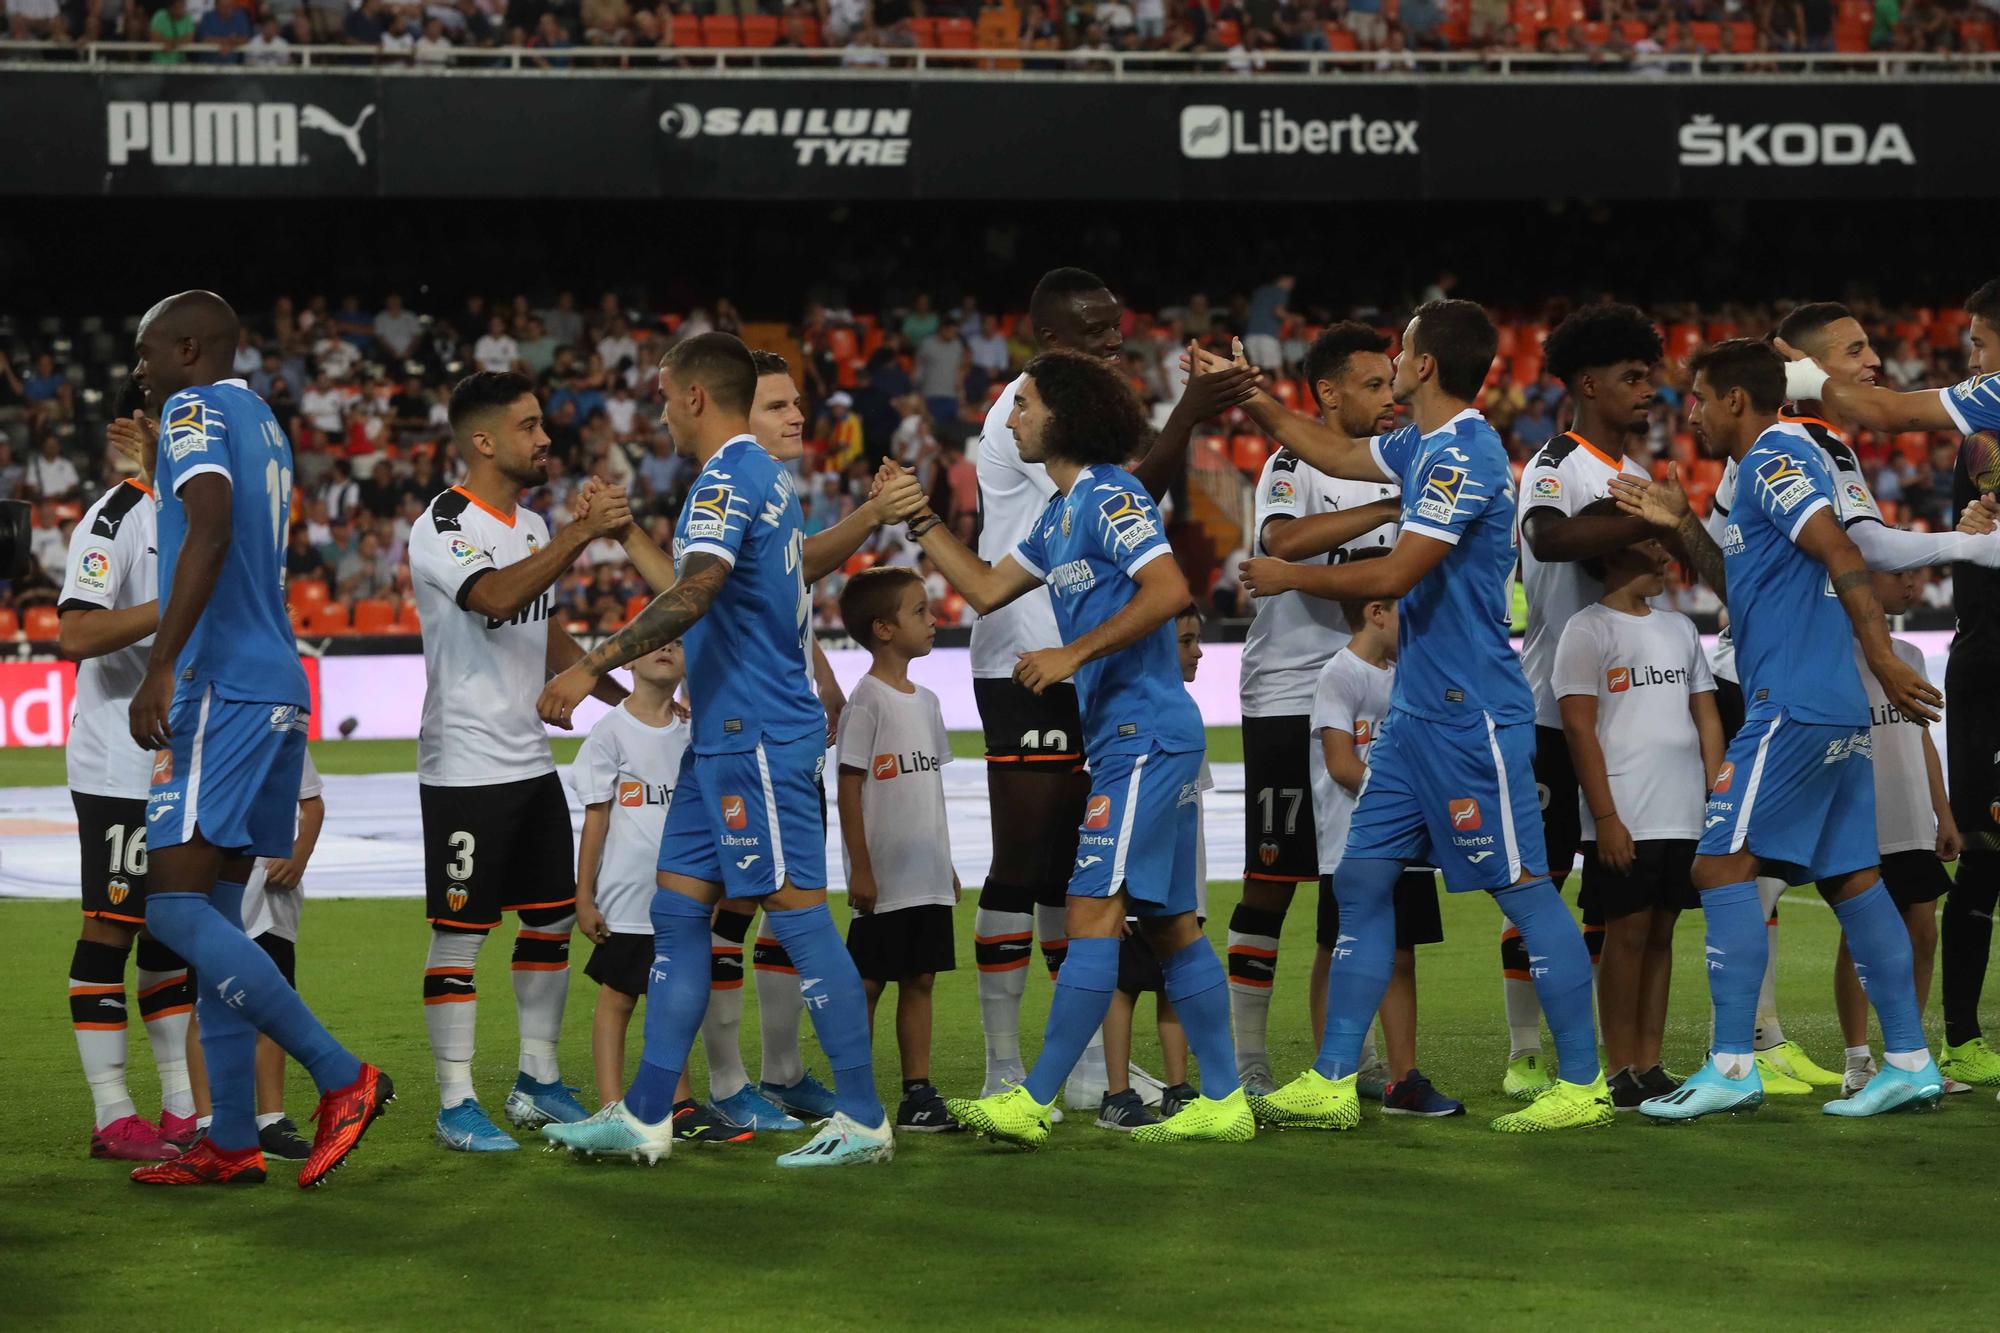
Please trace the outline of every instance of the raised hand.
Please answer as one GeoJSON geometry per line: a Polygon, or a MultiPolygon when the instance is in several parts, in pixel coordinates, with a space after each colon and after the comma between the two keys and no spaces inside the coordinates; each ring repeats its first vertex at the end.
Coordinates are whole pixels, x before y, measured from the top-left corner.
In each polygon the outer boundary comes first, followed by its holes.
{"type": "Polygon", "coordinates": [[[1240,568],[1239,578],[1244,588],[1255,597],[1267,597],[1293,590],[1298,586],[1295,577],[1298,567],[1289,562],[1266,556],[1245,561],[1240,568]]]}
{"type": "Polygon", "coordinates": [[[107,424],[107,440],[112,450],[138,467],[140,481],[150,485],[156,452],[158,432],[157,422],[135,411],[129,418],[115,418],[107,424]]]}
{"type": "Polygon", "coordinates": [[[1663,530],[1672,531],[1691,513],[1690,503],[1683,487],[1670,471],[1668,480],[1656,484],[1649,479],[1623,474],[1613,478],[1610,483],[1611,495],[1622,512],[1663,530]]]}

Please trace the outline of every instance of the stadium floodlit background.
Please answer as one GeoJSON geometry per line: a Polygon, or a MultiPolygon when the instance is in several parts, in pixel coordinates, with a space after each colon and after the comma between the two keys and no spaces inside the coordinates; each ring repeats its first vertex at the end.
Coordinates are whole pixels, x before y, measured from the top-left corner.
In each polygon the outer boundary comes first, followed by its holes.
{"type": "MultiPolygon", "coordinates": [[[[1983,1322],[1996,1292],[1987,1245],[1993,1100],[1957,1097],[1944,1115],[1835,1125],[1803,1105],[1678,1133],[1638,1124],[1551,1145],[1485,1134],[1506,1052],[1489,904],[1447,900],[1447,943],[1423,951],[1421,1062],[1475,1113],[1454,1123],[1369,1120],[1361,1133],[1149,1157],[1076,1118],[1034,1159],[953,1137],[909,1146],[888,1171],[780,1181],[764,1148],[683,1154],[655,1173],[437,1153],[416,982],[424,931],[409,897],[421,889],[397,823],[423,682],[404,544],[411,518],[460,471],[441,405],[457,375],[519,364],[541,383],[561,469],[529,502],[562,523],[570,491],[593,474],[626,484],[651,525],[669,524],[692,474],[657,427],[651,368],[689,330],[727,328],[792,360],[810,403],[801,492],[810,531],[848,512],[885,454],[916,467],[948,522],[971,529],[977,483],[963,444],[1031,348],[1020,316],[1037,275],[1061,263],[1097,270],[1127,302],[1125,370],[1164,417],[1186,340],[1270,339],[1280,393],[1303,403],[1296,363],[1316,327],[1353,316],[1392,331],[1439,291],[1486,302],[1503,331],[1484,406],[1519,462],[1567,420],[1538,341],[1569,307],[1608,293],[1654,313],[1670,348],[1652,444],[1704,503],[1720,468],[1694,460],[1680,415],[1684,357],[1706,339],[1766,332],[1792,301],[1843,298],[1865,319],[1894,387],[1951,384],[1964,372],[1962,298],[1993,273],[1986,202],[2000,179],[1975,136],[1992,115],[1994,11],[1940,0],[1102,0],[1016,9],[906,0],[389,4],[381,0],[8,0],[0,87],[0,496],[34,499],[34,567],[0,591],[1,1030],[15,1080],[0,1161],[0,1274],[14,1312],[41,1325],[162,1315],[223,1327],[501,1320],[793,1325],[1212,1322],[1512,1327],[1562,1318],[1635,1324],[1983,1322]],[[60,785],[71,670],[54,655],[60,561],[77,514],[118,472],[102,432],[140,313],[163,294],[198,285],[224,293],[246,320],[238,368],[291,429],[300,488],[287,562],[293,615],[316,688],[314,757],[337,781],[300,952],[301,984],[332,1026],[398,1076],[403,1103],[332,1191],[146,1198],[82,1152],[83,1093],[57,990],[74,923],[75,834],[60,785]]],[[[1233,652],[1248,610],[1236,581],[1264,439],[1227,419],[1204,427],[1170,512],[1175,550],[1211,615],[1211,655],[1197,686],[1222,782],[1210,811],[1213,932],[1226,920],[1241,789],[1233,652]]],[[[1955,435],[1855,439],[1890,522],[1947,528],[1955,435]]],[[[1789,1030],[1837,1045],[1828,981],[1836,930],[1812,894],[1792,894],[1780,973],[1789,1030]]],[[[926,666],[956,729],[966,884],[983,878],[984,809],[960,628],[926,666]]],[[[560,611],[584,641],[624,622],[645,589],[609,544],[558,584],[560,611]]],[[[937,1081],[950,1093],[979,1078],[967,894],[957,972],[938,985],[937,1081]]],[[[1310,914],[1293,912],[1272,1035],[1277,1064],[1302,1063],[1310,914]]],[[[1669,1063],[1693,1066],[1707,1034],[1697,930],[1681,931],[1669,1063]]],[[[504,1002],[482,1016],[481,1084],[500,1079],[515,1040],[504,1002]]],[[[588,983],[578,967],[563,1054],[572,1081],[588,1069],[588,983]]],[[[1950,579],[1934,571],[1907,630],[1950,628],[1950,579]]],[[[833,629],[840,574],[820,585],[816,612],[848,682],[862,669],[833,629]]],[[[888,532],[850,563],[916,562],[915,548],[888,532]]],[[[931,578],[940,623],[967,623],[963,602],[931,578]]],[[[1679,587],[1679,605],[1713,629],[1714,598],[1679,587]]],[[[1035,978],[1022,1023],[1038,1032],[1048,988],[1035,978]]]]}

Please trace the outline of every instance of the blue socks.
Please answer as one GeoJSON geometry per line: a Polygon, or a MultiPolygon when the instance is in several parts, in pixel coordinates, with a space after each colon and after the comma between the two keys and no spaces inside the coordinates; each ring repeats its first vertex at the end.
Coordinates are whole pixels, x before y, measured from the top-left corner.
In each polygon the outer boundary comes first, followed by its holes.
{"type": "MultiPolygon", "coordinates": [[[[1043,1105],[1053,1104],[1063,1084],[1107,1015],[1117,978],[1120,941],[1115,938],[1072,938],[1057,979],[1042,1048],[1023,1085],[1043,1105]]],[[[1228,1064],[1233,1075],[1233,1055],[1228,1064]]]]}
{"type": "Polygon", "coordinates": [[[1392,890],[1404,867],[1398,861],[1345,858],[1335,872],[1335,893],[1340,909],[1338,940],[1332,952],[1324,1039],[1313,1069],[1326,1078],[1337,1080],[1358,1071],[1363,1042],[1383,998],[1392,973],[1395,934],[1392,890]]]}
{"type": "Polygon", "coordinates": [[[656,1125],[671,1116],[676,1087],[707,1009],[710,979],[710,923],[713,909],[682,894],[656,889],[651,906],[656,956],[649,973],[641,1059],[633,1081],[622,1100],[634,1118],[656,1125]]]}
{"type": "MultiPolygon", "coordinates": [[[[788,953],[799,974],[801,990],[819,1042],[833,1069],[836,1108],[865,1127],[879,1128],[887,1117],[875,1089],[866,996],[859,974],[824,902],[811,908],[766,912],[765,920],[788,953]]],[[[704,968],[699,982],[705,1007],[709,974],[704,968]]],[[[704,959],[708,948],[707,924],[704,919],[701,945],[704,959]]]]}
{"type": "Polygon", "coordinates": [[[1203,1096],[1215,1099],[1227,1097],[1240,1086],[1236,1073],[1236,1059],[1231,1028],[1226,974],[1207,937],[1197,939],[1162,964],[1166,995],[1181,1019],[1189,1044],[1199,1064],[1203,1096]]]}
{"type": "MultiPolygon", "coordinates": [[[[1565,1082],[1592,1085],[1601,1074],[1593,1010],[1593,987],[1590,954],[1574,917],[1549,879],[1544,877],[1493,892],[1494,898],[1512,925],[1519,930],[1530,961],[1530,974],[1556,1045],[1559,1077],[1565,1082]]],[[[1762,972],[1761,960],[1751,980],[1749,1022],[1754,1022],[1755,999],[1762,972]]],[[[1748,886],[1760,944],[1763,939],[1763,921],[1753,886],[1748,886]]]]}
{"type": "Polygon", "coordinates": [[[243,886],[218,883],[212,896],[198,893],[158,893],[147,896],[146,923],[148,933],[186,959],[196,973],[204,1053],[209,1065],[215,1120],[210,1135],[220,1149],[237,1150],[256,1145],[254,1098],[255,1032],[264,1032],[307,1070],[322,1093],[347,1086],[360,1076],[360,1062],[325,1030],[261,948],[244,934],[239,923],[243,886]]]}
{"type": "Polygon", "coordinates": [[[1912,981],[1913,954],[1905,926],[1885,887],[1879,882],[1861,894],[1831,905],[1844,930],[1858,977],[1877,1014],[1887,1052],[1902,1053],[1928,1049],[1912,981]]]}
{"type": "MultiPolygon", "coordinates": [[[[1713,1051],[1722,1054],[1749,1056],[1753,1053],[1757,1003],[1768,957],[1766,919],[1753,882],[1741,882],[1701,891],[1700,900],[1705,919],[1706,960],[1714,1014],[1713,1051]]],[[[1895,931],[1904,931],[1900,919],[1891,907],[1888,913],[1895,931]]],[[[1905,982],[1908,987],[1908,943],[1904,935],[1905,982]]],[[[1850,952],[1855,943],[1850,933],[1850,952]]]]}

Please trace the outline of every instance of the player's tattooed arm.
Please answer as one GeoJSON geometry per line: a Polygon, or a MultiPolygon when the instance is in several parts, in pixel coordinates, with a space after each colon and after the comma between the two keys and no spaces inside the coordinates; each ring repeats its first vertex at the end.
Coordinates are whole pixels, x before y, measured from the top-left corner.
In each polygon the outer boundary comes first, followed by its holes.
{"type": "Polygon", "coordinates": [[[1879,682],[1888,700],[1908,717],[1928,723],[1938,721],[1944,696],[1915,669],[1895,654],[1888,632],[1884,612],[1872,589],[1871,576],[1858,549],[1827,507],[1812,513],[1793,538],[1797,547],[1826,567],[1832,592],[1840,601],[1870,669],[1879,682]]]}
{"type": "MultiPolygon", "coordinates": [[[[546,658],[546,667],[549,675],[554,676],[569,668],[584,656],[583,649],[558,620],[550,618],[546,658]]],[[[592,696],[610,705],[614,706],[623,701],[630,692],[610,676],[601,676],[592,692],[592,696]]]]}
{"type": "Polygon", "coordinates": [[[209,471],[189,478],[178,490],[188,523],[165,610],[160,620],[143,679],[132,700],[128,714],[131,737],[143,750],[163,749],[171,736],[169,716],[174,690],[176,661],[212,596],[232,542],[232,484],[226,475],[209,471]]]}
{"type": "Polygon", "coordinates": [[[1642,521],[1668,541],[1680,558],[1727,603],[1726,578],[1723,553],[1693,510],[1677,475],[1656,484],[1645,478],[1621,474],[1610,481],[1611,498],[1625,515],[1642,521]]]}
{"type": "Polygon", "coordinates": [[[575,706],[593,692],[600,678],[613,669],[679,638],[706,613],[731,570],[728,562],[708,552],[693,552],[684,559],[680,577],[648,605],[627,626],[549,681],[538,702],[538,714],[546,721],[568,729],[575,706]]]}

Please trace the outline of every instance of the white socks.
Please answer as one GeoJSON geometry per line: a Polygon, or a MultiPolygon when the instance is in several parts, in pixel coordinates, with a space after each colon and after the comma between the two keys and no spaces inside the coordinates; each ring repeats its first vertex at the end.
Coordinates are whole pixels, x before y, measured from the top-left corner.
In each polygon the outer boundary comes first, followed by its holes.
{"type": "Polygon", "coordinates": [[[759,1002],[762,1043],[762,1082],[788,1088],[800,1082],[805,1073],[800,1048],[800,1034],[804,1003],[795,968],[776,938],[760,932],[755,945],[755,984],[759,1002]]]}
{"type": "Polygon", "coordinates": [[[1020,1080],[1025,1072],[1020,1049],[1020,1013],[1032,953],[1034,918],[1030,913],[1000,912],[980,907],[975,914],[975,960],[978,971],[977,986],[986,1052],[986,1090],[997,1091],[999,1083],[1020,1080]]]}
{"type": "Polygon", "coordinates": [[[513,947],[512,978],[520,1037],[519,1070],[529,1078],[544,1084],[560,1081],[557,1052],[570,978],[568,954],[575,918],[573,912],[557,920],[520,925],[513,947]]]}
{"type": "Polygon", "coordinates": [[[481,932],[434,930],[426,963],[424,994],[426,1027],[435,1062],[442,1110],[474,1098],[471,1067],[474,1054],[477,1008],[473,966],[487,936],[481,932]]]}

